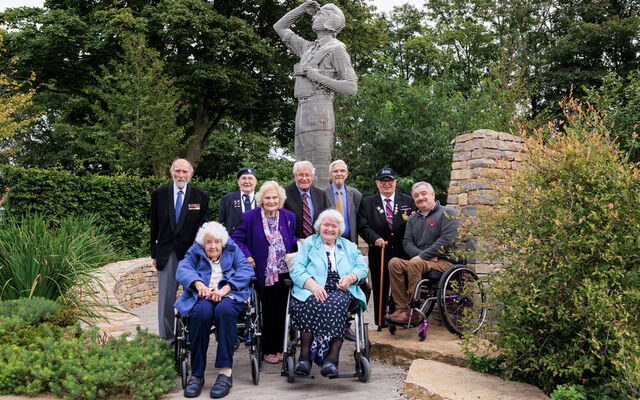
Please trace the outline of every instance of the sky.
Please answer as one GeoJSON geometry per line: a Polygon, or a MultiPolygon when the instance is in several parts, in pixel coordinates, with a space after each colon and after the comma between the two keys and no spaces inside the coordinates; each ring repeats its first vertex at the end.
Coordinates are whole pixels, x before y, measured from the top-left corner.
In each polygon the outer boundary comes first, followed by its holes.
{"type": "MultiPolygon", "coordinates": [[[[370,3],[376,6],[379,11],[390,12],[394,6],[401,5],[405,3],[410,3],[415,6],[419,8],[423,8],[424,0],[366,0],[370,3]]],[[[0,11],[6,8],[10,8],[24,6],[35,6],[40,7],[44,4],[44,0],[0,0],[0,11]]],[[[320,3],[324,3],[327,1],[323,1],[320,3]]]]}

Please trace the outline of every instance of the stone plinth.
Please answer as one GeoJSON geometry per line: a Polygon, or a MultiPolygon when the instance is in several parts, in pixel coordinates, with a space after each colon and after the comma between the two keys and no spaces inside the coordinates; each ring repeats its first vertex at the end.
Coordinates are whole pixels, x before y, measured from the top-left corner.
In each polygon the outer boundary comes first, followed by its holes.
{"type": "MultiPolygon", "coordinates": [[[[520,162],[526,160],[526,154],[524,150],[524,140],[520,137],[506,133],[489,130],[479,130],[456,137],[453,158],[447,202],[448,206],[454,208],[462,218],[473,218],[479,210],[495,205],[494,190],[494,185],[499,184],[503,178],[506,171],[516,168],[520,162]]],[[[502,266],[499,260],[477,260],[472,258],[468,261],[478,274],[487,274],[502,266]]],[[[467,248],[473,249],[477,244],[472,240],[466,242],[467,248]]]]}
{"type": "Polygon", "coordinates": [[[541,390],[534,386],[517,382],[507,381],[491,375],[482,374],[471,370],[435,361],[418,359],[412,363],[403,387],[403,395],[414,399],[435,400],[530,400],[541,400],[550,399],[541,390]]]}

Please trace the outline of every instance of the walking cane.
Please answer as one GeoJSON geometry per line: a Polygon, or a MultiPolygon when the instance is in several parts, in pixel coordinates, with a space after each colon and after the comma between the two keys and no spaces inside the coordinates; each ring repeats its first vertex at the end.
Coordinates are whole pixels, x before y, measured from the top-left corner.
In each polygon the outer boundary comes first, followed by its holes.
{"type": "MultiPolygon", "coordinates": [[[[380,280],[379,301],[379,326],[381,326],[383,321],[381,316],[382,312],[383,304],[382,306],[383,290],[384,266],[384,251],[385,247],[382,247],[381,250],[381,255],[380,276],[380,280]]],[[[383,245],[385,246],[389,243],[386,240],[383,245]]]]}

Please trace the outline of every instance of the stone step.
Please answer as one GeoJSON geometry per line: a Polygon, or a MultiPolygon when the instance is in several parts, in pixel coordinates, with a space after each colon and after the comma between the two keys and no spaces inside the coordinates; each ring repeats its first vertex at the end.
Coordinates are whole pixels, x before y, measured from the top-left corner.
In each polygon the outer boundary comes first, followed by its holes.
{"type": "Polygon", "coordinates": [[[409,368],[414,359],[425,359],[439,361],[450,365],[465,366],[466,359],[460,348],[461,340],[455,335],[451,333],[444,327],[435,322],[428,327],[426,341],[419,341],[417,336],[418,328],[406,329],[402,327],[397,328],[395,335],[390,335],[388,328],[379,332],[374,329],[369,331],[369,336],[371,344],[371,357],[402,367],[409,368]]]}
{"type": "Polygon", "coordinates": [[[413,399],[436,400],[523,400],[550,399],[541,390],[534,386],[518,382],[506,381],[495,376],[483,374],[467,369],[431,360],[417,359],[412,363],[403,387],[403,395],[413,399]]]}

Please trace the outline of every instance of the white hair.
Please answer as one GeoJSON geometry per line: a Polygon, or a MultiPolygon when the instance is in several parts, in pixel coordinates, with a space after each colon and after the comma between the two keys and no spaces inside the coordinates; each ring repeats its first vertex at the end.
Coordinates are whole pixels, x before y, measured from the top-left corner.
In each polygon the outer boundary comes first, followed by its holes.
{"type": "Polygon", "coordinates": [[[182,158],[178,158],[174,159],[171,165],[170,171],[174,171],[174,166],[176,162],[182,160],[186,161],[189,165],[190,172],[193,172],[193,167],[190,161],[186,159],[182,158]]]}
{"type": "Polygon", "coordinates": [[[221,240],[223,247],[226,246],[229,236],[227,231],[225,227],[221,224],[215,221],[211,221],[203,224],[198,231],[196,237],[196,241],[200,246],[204,247],[204,239],[206,235],[210,235],[217,240],[221,240]]]}
{"type": "Polygon", "coordinates": [[[333,209],[326,209],[320,213],[314,225],[316,232],[320,232],[320,227],[324,220],[328,218],[333,219],[338,222],[339,226],[339,231],[338,236],[342,236],[346,229],[346,228],[343,216],[337,210],[333,209]]]}
{"type": "Polygon", "coordinates": [[[337,160],[333,161],[330,165],[329,171],[331,172],[334,165],[341,163],[345,165],[345,169],[346,169],[348,173],[348,168],[346,162],[343,162],[345,161],[338,159],[340,160],[337,160]]]}
{"type": "Polygon", "coordinates": [[[311,172],[314,177],[315,177],[315,169],[312,163],[308,161],[304,160],[305,161],[299,161],[293,164],[293,172],[294,178],[297,174],[297,172],[299,168],[308,168],[311,172]]]}
{"type": "Polygon", "coordinates": [[[411,189],[412,196],[415,189],[420,186],[427,186],[428,189],[430,193],[434,193],[434,190],[431,184],[428,183],[423,181],[419,181],[421,182],[417,182],[412,185],[412,191],[411,189]]]}
{"type": "Polygon", "coordinates": [[[257,205],[262,207],[263,202],[263,198],[264,194],[268,191],[274,191],[278,194],[279,200],[278,207],[279,209],[283,207],[286,199],[286,195],[285,191],[277,182],[273,181],[265,181],[261,186],[259,190],[255,196],[257,205]]]}

